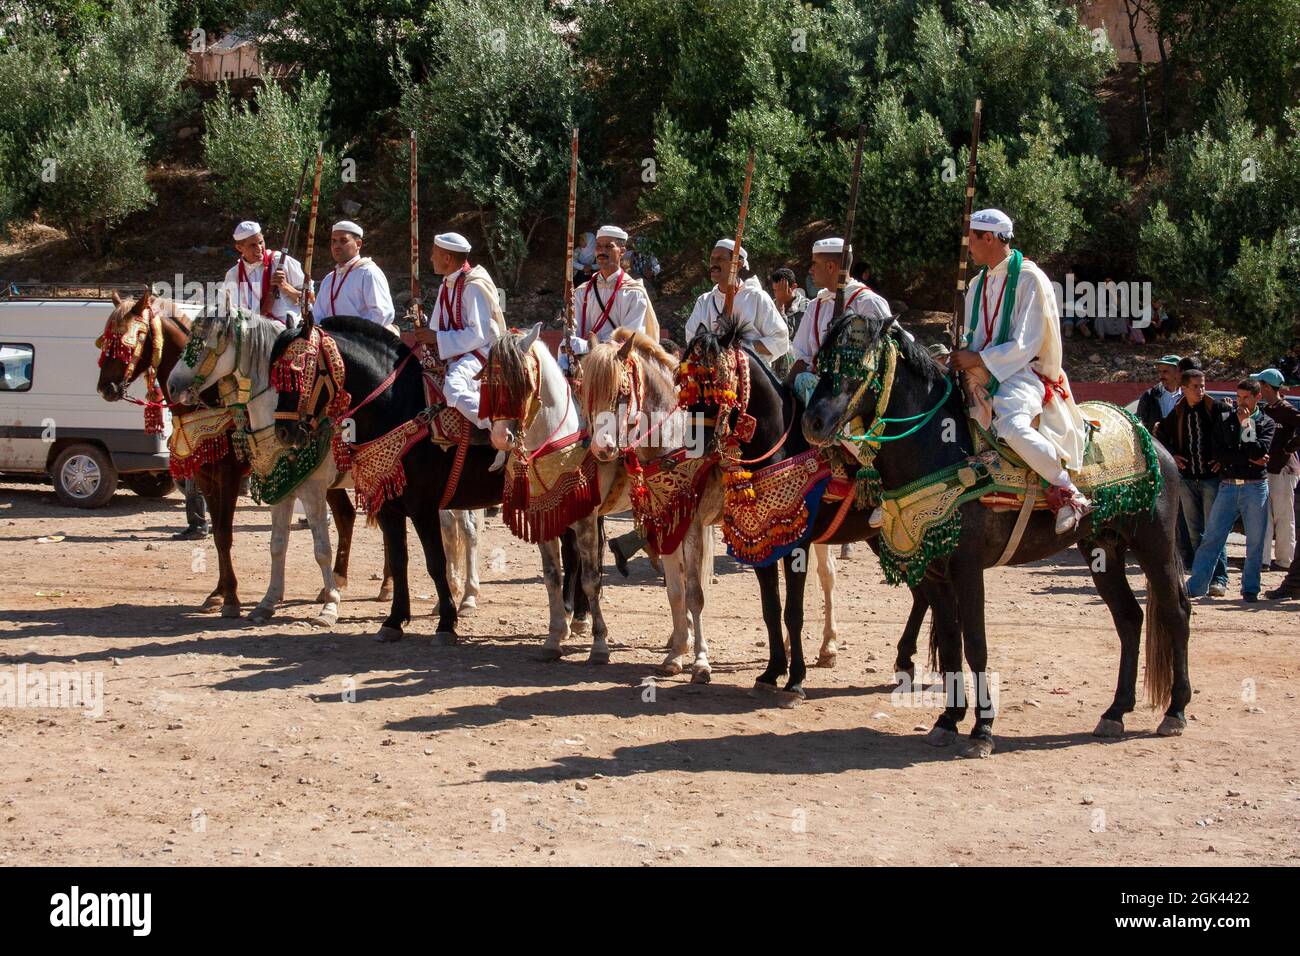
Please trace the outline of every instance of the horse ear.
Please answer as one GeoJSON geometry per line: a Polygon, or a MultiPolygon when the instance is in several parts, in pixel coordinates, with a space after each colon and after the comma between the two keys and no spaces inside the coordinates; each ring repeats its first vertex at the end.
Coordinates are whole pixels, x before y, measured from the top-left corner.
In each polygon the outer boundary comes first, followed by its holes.
{"type": "Polygon", "coordinates": [[[116,308],[122,306],[122,301],[116,289],[111,291],[111,298],[116,308]]]}
{"type": "Polygon", "coordinates": [[[520,344],[520,351],[527,354],[540,336],[543,325],[539,322],[534,325],[524,337],[520,344]]]}
{"type": "Polygon", "coordinates": [[[153,304],[154,295],[151,288],[146,287],[139,298],[134,308],[135,312],[140,313],[153,304]]]}
{"type": "Polygon", "coordinates": [[[634,344],[634,336],[628,336],[618,350],[618,359],[622,362],[626,362],[631,354],[634,344]]]}
{"type": "Polygon", "coordinates": [[[589,350],[594,348],[595,346],[599,344],[599,340],[597,334],[593,332],[588,337],[588,342],[589,350]]]}

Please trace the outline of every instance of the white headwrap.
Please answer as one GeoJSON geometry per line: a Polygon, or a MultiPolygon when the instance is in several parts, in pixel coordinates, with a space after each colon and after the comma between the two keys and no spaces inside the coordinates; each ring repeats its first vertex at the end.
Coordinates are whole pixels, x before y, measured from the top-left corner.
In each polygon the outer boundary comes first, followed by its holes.
{"type": "Polygon", "coordinates": [[[467,239],[458,233],[446,232],[435,236],[434,242],[436,246],[450,251],[467,254],[471,251],[471,245],[467,239]]]}
{"type": "Polygon", "coordinates": [[[240,222],[235,228],[233,235],[234,241],[242,241],[255,235],[261,232],[261,228],[260,224],[254,221],[249,220],[240,222]]]}
{"type": "Polygon", "coordinates": [[[360,238],[364,238],[364,233],[361,227],[354,222],[349,220],[342,220],[333,224],[332,231],[341,231],[353,234],[360,238]]]}
{"type": "MultiPolygon", "coordinates": [[[[714,249],[721,248],[729,252],[733,251],[735,247],[735,243],[733,239],[720,239],[715,245],[714,249]]],[[[741,269],[749,269],[747,252],[742,245],[739,252],[739,258],[741,269]]]]}

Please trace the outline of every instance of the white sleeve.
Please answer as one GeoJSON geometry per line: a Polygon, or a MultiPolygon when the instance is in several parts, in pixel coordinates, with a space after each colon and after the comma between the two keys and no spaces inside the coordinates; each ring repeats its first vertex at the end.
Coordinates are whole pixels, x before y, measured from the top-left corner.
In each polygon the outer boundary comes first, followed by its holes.
{"type": "Polygon", "coordinates": [[[821,317],[817,307],[820,300],[809,301],[798,325],[792,345],[792,356],[795,361],[802,361],[811,368],[815,359],[814,350],[814,326],[821,317]]]}
{"type": "Polygon", "coordinates": [[[705,326],[708,309],[708,303],[711,293],[707,292],[698,297],[685,327],[685,337],[687,345],[705,326]]]}
{"type": "Polygon", "coordinates": [[[985,365],[999,381],[1005,381],[1016,373],[1029,366],[1039,354],[1043,345],[1045,327],[1042,314],[1044,304],[1036,278],[1030,273],[1022,273],[1022,281],[1018,281],[1010,338],[1003,345],[985,347],[979,354],[985,365]]]}
{"type": "Polygon", "coordinates": [[[376,268],[365,270],[363,274],[366,278],[366,287],[362,317],[381,325],[393,324],[394,318],[394,309],[386,277],[376,268]]]}
{"type": "Polygon", "coordinates": [[[648,305],[648,296],[641,290],[630,290],[624,298],[623,312],[620,327],[630,329],[636,332],[645,333],[646,328],[645,321],[648,305]]]}
{"type": "Polygon", "coordinates": [[[336,274],[332,269],[322,280],[318,288],[312,311],[315,319],[323,319],[335,315],[330,306],[329,295],[329,290],[332,286],[336,274]]]}
{"type": "Polygon", "coordinates": [[[755,336],[751,341],[756,345],[761,345],[766,352],[766,357],[771,360],[781,357],[790,349],[789,332],[785,322],[772,299],[763,291],[759,290],[754,293],[754,308],[753,325],[755,336]]]}
{"type": "Polygon", "coordinates": [[[290,285],[295,288],[302,289],[304,285],[304,274],[302,266],[294,257],[287,257],[285,261],[285,267],[286,277],[290,285]]]}

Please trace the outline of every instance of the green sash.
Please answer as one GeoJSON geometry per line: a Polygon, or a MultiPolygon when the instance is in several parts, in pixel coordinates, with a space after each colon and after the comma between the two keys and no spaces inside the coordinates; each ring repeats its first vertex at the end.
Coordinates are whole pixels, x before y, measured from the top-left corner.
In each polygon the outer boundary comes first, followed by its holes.
{"type": "MultiPolygon", "coordinates": [[[[1000,319],[992,342],[985,346],[1000,346],[1009,340],[1012,314],[1014,309],[1017,285],[1024,254],[1018,250],[1013,250],[1010,257],[1000,319]]],[[[976,328],[980,317],[980,308],[983,298],[984,285],[988,269],[983,267],[978,277],[970,313],[966,341],[968,347],[972,345],[976,328]]],[[[991,396],[995,395],[999,385],[997,378],[992,376],[986,391],[991,396]]]]}

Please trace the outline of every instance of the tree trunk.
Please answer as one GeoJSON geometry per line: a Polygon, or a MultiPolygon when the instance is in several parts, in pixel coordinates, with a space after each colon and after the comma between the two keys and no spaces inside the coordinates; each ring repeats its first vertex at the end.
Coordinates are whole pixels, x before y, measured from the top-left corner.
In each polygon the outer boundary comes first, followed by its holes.
{"type": "Polygon", "coordinates": [[[1129,29],[1138,65],[1143,128],[1144,152],[1144,174],[1149,175],[1152,162],[1152,143],[1148,102],[1146,70],[1140,43],[1137,38],[1136,23],[1143,11],[1141,0],[1124,0],[1129,29]]]}

